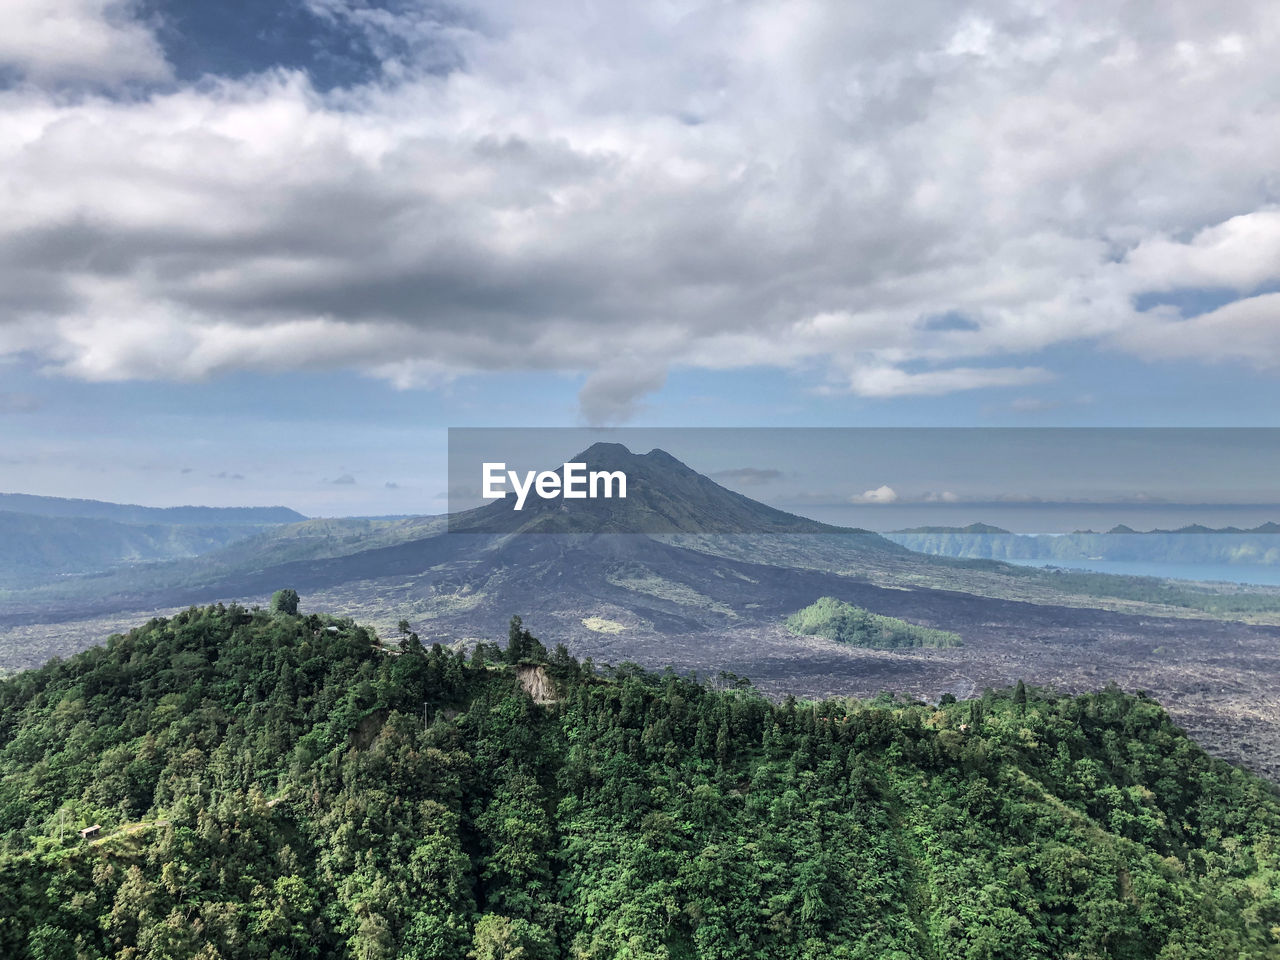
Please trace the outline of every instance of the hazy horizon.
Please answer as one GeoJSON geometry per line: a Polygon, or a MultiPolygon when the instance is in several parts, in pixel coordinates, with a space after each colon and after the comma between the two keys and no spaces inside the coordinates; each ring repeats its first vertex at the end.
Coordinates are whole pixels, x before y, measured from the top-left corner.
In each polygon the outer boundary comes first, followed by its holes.
{"type": "MultiPolygon", "coordinates": [[[[462,428],[448,431],[447,445],[418,447],[424,471],[382,491],[386,497],[370,502],[381,509],[317,510],[307,483],[282,484],[271,499],[254,499],[228,491],[206,498],[202,479],[193,477],[184,496],[117,499],[99,494],[80,498],[156,506],[283,506],[311,517],[434,516],[478,505],[479,463],[501,459],[526,468],[551,469],[600,440],[622,443],[635,454],[661,448],[726,487],[775,507],[827,522],[885,531],[924,525],[963,526],[980,521],[1021,533],[1105,530],[1121,523],[1138,529],[1173,528],[1190,525],[1250,527],[1280,519],[1280,506],[1271,477],[1280,476],[1280,430],[1069,429],[685,428],[462,428]]],[[[338,474],[328,486],[360,489],[353,474],[338,474]]],[[[92,495],[93,476],[83,478],[79,487],[92,495]]],[[[30,489],[14,493],[61,495],[30,489]]]]}

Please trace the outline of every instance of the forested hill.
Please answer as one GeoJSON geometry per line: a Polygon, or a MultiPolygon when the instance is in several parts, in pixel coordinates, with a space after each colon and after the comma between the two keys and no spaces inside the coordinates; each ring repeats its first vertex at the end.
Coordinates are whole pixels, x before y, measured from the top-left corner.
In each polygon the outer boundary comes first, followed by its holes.
{"type": "Polygon", "coordinates": [[[516,622],[506,651],[487,643],[468,656],[404,639],[388,646],[351,621],[216,607],[154,621],[97,649],[0,683],[0,957],[13,958],[544,958],[1134,958],[1276,957],[1280,920],[1280,804],[1267,783],[1210,759],[1174,727],[1157,703],[1111,690],[1069,698],[1020,689],[935,708],[896,702],[770,703],[730,677],[710,686],[666,674],[578,665],[561,647],[550,654],[516,622]],[[101,833],[83,841],[77,831],[98,823],[101,833]]]}

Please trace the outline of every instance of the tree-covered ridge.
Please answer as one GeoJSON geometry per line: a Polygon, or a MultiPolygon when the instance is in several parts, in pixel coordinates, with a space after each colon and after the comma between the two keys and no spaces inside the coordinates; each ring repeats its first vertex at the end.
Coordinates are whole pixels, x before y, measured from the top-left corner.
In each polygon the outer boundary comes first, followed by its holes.
{"type": "Polygon", "coordinates": [[[1280,926],[1280,803],[1267,783],[1206,757],[1151,700],[1113,690],[1065,698],[1024,688],[937,707],[896,702],[771,703],[731,677],[714,685],[628,667],[600,670],[545,647],[515,622],[506,651],[487,643],[468,656],[405,638],[391,651],[351,621],[216,607],[159,620],[79,656],[0,683],[0,955],[9,958],[656,958],[1224,958],[1276,956],[1280,926]],[[539,707],[527,689],[549,685],[555,699],[539,707]],[[101,839],[79,840],[77,828],[101,823],[101,839]]]}
{"type": "Polygon", "coordinates": [[[888,649],[911,647],[952,647],[962,645],[960,636],[954,632],[920,626],[898,618],[880,615],[832,597],[823,597],[787,618],[786,627],[797,635],[818,636],[855,646],[888,649]]]}

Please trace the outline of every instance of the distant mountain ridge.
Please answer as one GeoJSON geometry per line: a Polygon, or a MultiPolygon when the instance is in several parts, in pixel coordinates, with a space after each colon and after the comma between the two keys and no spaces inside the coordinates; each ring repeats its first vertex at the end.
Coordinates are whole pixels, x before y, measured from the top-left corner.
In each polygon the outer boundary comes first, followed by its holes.
{"type": "MultiPolygon", "coordinates": [[[[1268,521],[1251,528],[1241,528],[1233,526],[1214,528],[1199,524],[1191,524],[1175,529],[1154,528],[1149,530],[1138,530],[1125,524],[1118,524],[1106,531],[1106,535],[1195,535],[1218,534],[1236,535],[1249,534],[1280,534],[1280,523],[1268,521]]],[[[892,530],[891,534],[992,534],[1027,537],[1051,534],[1016,534],[1009,530],[983,522],[976,522],[963,526],[941,525],[930,525],[892,530]]],[[[1100,532],[1090,529],[1079,529],[1071,532],[1072,536],[1099,536],[1100,532]]]]}
{"type": "Polygon", "coordinates": [[[1138,531],[1122,523],[1103,533],[1086,530],[1065,534],[1017,534],[985,524],[973,524],[967,527],[922,527],[885,534],[893,542],[924,554],[966,559],[1050,561],[1065,564],[1100,560],[1180,564],[1280,565],[1280,524],[1269,522],[1247,530],[1234,527],[1216,528],[1195,524],[1173,530],[1138,531]]]}
{"type": "Polygon", "coordinates": [[[924,526],[894,530],[893,534],[1007,534],[1011,535],[1011,531],[993,525],[977,522],[962,527],[952,526],[924,526]]]}
{"type": "Polygon", "coordinates": [[[37,583],[51,577],[106,571],[124,565],[159,562],[198,556],[241,541],[271,527],[263,524],[126,523],[98,518],[78,517],[54,517],[0,511],[0,585],[37,583]]]}
{"type": "MultiPolygon", "coordinates": [[[[1269,596],[1228,601],[1166,587],[1160,581],[1096,576],[1086,582],[1024,567],[916,554],[901,542],[909,537],[1027,543],[1031,538],[1002,534],[882,534],[833,526],[779,510],[721,486],[660,449],[637,455],[620,444],[595,444],[569,460],[628,473],[628,498],[570,502],[582,510],[566,511],[564,501],[530,498],[519,515],[501,501],[453,515],[415,518],[337,518],[255,528],[254,535],[197,556],[114,569],[88,577],[54,577],[0,594],[0,626],[62,621],[109,613],[266,596],[284,584],[305,593],[331,591],[354,604],[376,595],[383,609],[390,595],[411,616],[427,618],[442,635],[465,638],[501,628],[513,610],[544,615],[570,633],[587,629],[584,618],[603,617],[669,636],[740,623],[772,623],[823,596],[834,596],[889,616],[930,609],[923,623],[946,628],[954,616],[965,623],[986,616],[970,610],[1007,598],[1040,597],[1047,602],[1086,597],[1164,604],[1201,610],[1274,609],[1269,596]]],[[[1159,538],[1098,537],[1156,542],[1159,538]]]]}
{"type": "Polygon", "coordinates": [[[33,585],[58,577],[77,574],[99,573],[123,566],[193,558],[261,533],[306,519],[299,512],[283,507],[218,508],[193,506],[160,508],[19,494],[0,494],[0,588],[33,585]]]}
{"type": "Polygon", "coordinates": [[[0,493],[0,511],[47,517],[68,517],[107,520],[126,523],[201,524],[277,524],[298,522],[307,519],[305,515],[284,506],[238,507],[183,506],[162,508],[84,499],[74,499],[12,493],[0,493]]]}
{"type": "MultiPolygon", "coordinates": [[[[1240,528],[1233,526],[1214,528],[1199,524],[1190,524],[1173,530],[1157,528],[1144,531],[1135,529],[1123,524],[1118,524],[1106,532],[1115,535],[1127,534],[1160,535],[1180,534],[1188,535],[1223,534],[1262,534],[1266,535],[1280,533],[1280,524],[1268,521],[1251,528],[1240,528]]],[[[1092,530],[1074,531],[1079,534],[1095,534],[1092,530]]]]}
{"type": "Polygon", "coordinates": [[[574,604],[595,605],[604,597],[645,611],[644,620],[685,630],[700,618],[683,615],[679,597],[702,596],[718,611],[736,604],[771,608],[793,610],[818,596],[794,582],[815,576],[798,570],[770,578],[770,587],[754,586],[760,575],[702,551],[702,540],[723,532],[745,534],[721,539],[752,540],[751,558],[758,561],[784,541],[796,541],[798,550],[823,548],[845,566],[868,556],[905,556],[903,549],[874,533],[832,526],[776,509],[718,485],[661,449],[635,455],[620,444],[596,444],[570,459],[596,469],[623,469],[629,478],[627,499],[572,501],[587,508],[569,515],[562,501],[531,498],[513,523],[511,503],[496,502],[450,517],[314,520],[271,528],[201,556],[47,583],[0,606],[0,621],[31,617],[33,606],[85,613],[254,595],[286,583],[310,591],[395,577],[462,630],[484,611],[497,621],[514,609],[533,610],[568,596],[574,604]],[[686,543],[660,543],[664,533],[686,543]]]}

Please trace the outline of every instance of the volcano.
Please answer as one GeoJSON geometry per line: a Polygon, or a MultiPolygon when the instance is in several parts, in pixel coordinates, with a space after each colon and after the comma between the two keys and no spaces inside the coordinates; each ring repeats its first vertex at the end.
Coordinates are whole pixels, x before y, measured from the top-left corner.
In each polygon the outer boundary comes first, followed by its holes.
{"type": "MultiPolygon", "coordinates": [[[[774,508],[723,487],[659,448],[637,455],[622,444],[601,442],[587,448],[568,462],[585,464],[588,471],[621,471],[627,476],[627,497],[572,500],[529,498],[519,513],[513,511],[513,496],[450,517],[448,527],[451,533],[596,533],[693,534],[870,533],[828,525],[774,508]]],[[[563,477],[563,467],[553,472],[563,477]]]]}
{"type": "MultiPolygon", "coordinates": [[[[779,614],[816,598],[797,581],[816,575],[809,567],[855,568],[869,557],[911,557],[907,550],[872,532],[828,525],[771,507],[724,487],[659,448],[638,455],[619,443],[596,443],[571,459],[592,470],[623,471],[627,477],[627,498],[572,500],[529,498],[523,511],[514,513],[510,498],[442,518],[417,518],[379,525],[366,520],[310,521],[282,528],[192,561],[160,565],[83,581],[96,595],[76,597],[63,612],[82,617],[124,610],[256,597],[286,584],[302,592],[335,591],[361,598],[393,592],[400,603],[452,635],[473,636],[493,629],[513,613],[542,611],[576,623],[584,612],[599,608],[662,631],[698,629],[748,615],[779,614]]],[[[36,613],[17,610],[0,617],[12,623],[36,613]]]]}
{"type": "Polygon", "coordinates": [[[1257,665],[1274,662],[1280,628],[1188,618],[1178,609],[1130,602],[1130,612],[1102,608],[1110,590],[1134,588],[1133,578],[1105,578],[1094,595],[1057,590],[1054,581],[1070,577],[992,562],[924,556],[868,531],[833,527],[774,508],[726,489],[660,449],[637,455],[619,444],[596,444],[572,458],[595,469],[624,470],[629,478],[627,499],[563,502],[532,499],[514,524],[509,503],[496,502],[452,516],[310,520],[281,527],[191,560],[137,566],[1,594],[0,637],[18,638],[0,669],[30,666],[89,646],[140,613],[222,601],[262,604],[274,590],[288,586],[302,593],[303,609],[351,614],[393,639],[402,620],[426,642],[460,646],[504,637],[508,619],[516,613],[548,643],[564,642],[577,656],[716,674],[725,671],[750,677],[764,690],[808,696],[872,696],[887,689],[931,698],[947,691],[958,697],[1023,678],[1068,689],[1090,689],[1103,675],[1162,696],[1187,726],[1224,754],[1280,776],[1280,750],[1244,757],[1236,743],[1280,743],[1280,725],[1258,721],[1256,709],[1278,674],[1257,665]],[[962,647],[925,650],[865,650],[787,631],[785,618],[826,596],[869,611],[961,635],[962,647]],[[1226,685],[1208,686],[1203,665],[1222,657],[1224,676],[1256,678],[1229,703],[1219,703],[1226,685]],[[1206,713],[1206,690],[1219,698],[1206,713]]]}

